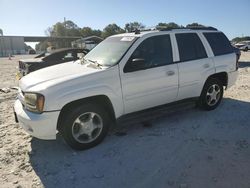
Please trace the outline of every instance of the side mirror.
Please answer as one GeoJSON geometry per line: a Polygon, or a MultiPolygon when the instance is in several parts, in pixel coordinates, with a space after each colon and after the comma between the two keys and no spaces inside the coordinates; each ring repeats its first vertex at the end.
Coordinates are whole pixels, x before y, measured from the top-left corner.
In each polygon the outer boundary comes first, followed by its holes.
{"type": "Polygon", "coordinates": [[[134,58],[136,59],[132,59],[132,63],[135,64],[145,64],[145,59],[141,58],[134,58]]]}
{"type": "Polygon", "coordinates": [[[145,59],[141,58],[137,58],[130,60],[125,67],[125,72],[131,72],[145,69],[145,59]]]}

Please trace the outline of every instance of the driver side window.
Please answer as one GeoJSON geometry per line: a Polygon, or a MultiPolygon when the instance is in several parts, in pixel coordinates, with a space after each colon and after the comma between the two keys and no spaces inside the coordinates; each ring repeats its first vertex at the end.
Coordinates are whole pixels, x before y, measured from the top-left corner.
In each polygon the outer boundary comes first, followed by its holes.
{"type": "Polygon", "coordinates": [[[170,37],[169,35],[161,35],[159,36],[154,36],[144,40],[137,48],[132,55],[127,63],[124,68],[124,72],[130,72],[152,68],[160,66],[162,66],[173,63],[172,50],[171,42],[170,37]]]}

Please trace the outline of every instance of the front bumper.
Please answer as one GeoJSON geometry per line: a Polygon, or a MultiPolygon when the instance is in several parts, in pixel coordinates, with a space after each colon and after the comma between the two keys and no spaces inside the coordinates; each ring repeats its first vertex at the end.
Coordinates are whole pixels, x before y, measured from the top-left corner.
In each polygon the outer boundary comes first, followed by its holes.
{"type": "Polygon", "coordinates": [[[238,77],[239,73],[238,71],[232,71],[234,72],[229,72],[228,75],[228,83],[227,88],[229,88],[234,85],[238,77]]]}
{"type": "Polygon", "coordinates": [[[56,126],[57,128],[57,122],[59,115],[60,111],[49,112],[45,112],[41,114],[38,114],[27,111],[23,106],[19,99],[18,98],[15,102],[14,107],[14,112],[16,116],[16,118],[22,128],[31,135],[37,138],[47,140],[51,140],[56,139],[56,135],[57,131],[56,126]]]}

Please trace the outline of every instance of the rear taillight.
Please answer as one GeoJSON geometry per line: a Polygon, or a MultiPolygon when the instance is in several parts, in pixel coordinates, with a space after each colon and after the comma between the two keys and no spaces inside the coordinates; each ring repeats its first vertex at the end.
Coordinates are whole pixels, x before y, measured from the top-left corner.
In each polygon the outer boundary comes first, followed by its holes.
{"type": "Polygon", "coordinates": [[[239,57],[240,59],[239,55],[236,54],[236,70],[238,70],[239,66],[239,57]]]}

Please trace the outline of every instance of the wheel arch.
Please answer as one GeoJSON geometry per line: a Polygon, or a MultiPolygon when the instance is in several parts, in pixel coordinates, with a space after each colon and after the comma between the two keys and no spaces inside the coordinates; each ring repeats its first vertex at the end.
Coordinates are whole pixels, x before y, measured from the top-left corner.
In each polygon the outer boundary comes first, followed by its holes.
{"type": "Polygon", "coordinates": [[[223,85],[223,86],[227,87],[228,83],[228,76],[227,72],[218,72],[220,73],[216,73],[209,76],[206,81],[212,78],[219,80],[223,85]]]}
{"type": "Polygon", "coordinates": [[[110,99],[105,95],[95,95],[97,96],[93,96],[80,99],[72,101],[68,103],[63,106],[61,111],[60,112],[57,123],[57,130],[60,130],[62,127],[62,122],[64,118],[64,115],[72,110],[72,108],[74,108],[82,105],[85,103],[90,103],[97,104],[103,106],[107,110],[112,121],[114,121],[116,120],[115,111],[112,103],[110,99]]]}
{"type": "Polygon", "coordinates": [[[204,88],[206,83],[209,79],[213,79],[213,78],[218,80],[222,82],[223,86],[227,88],[228,82],[228,76],[227,72],[218,72],[220,73],[215,73],[207,77],[207,78],[204,82],[202,88],[200,92],[200,96],[204,88]]]}

